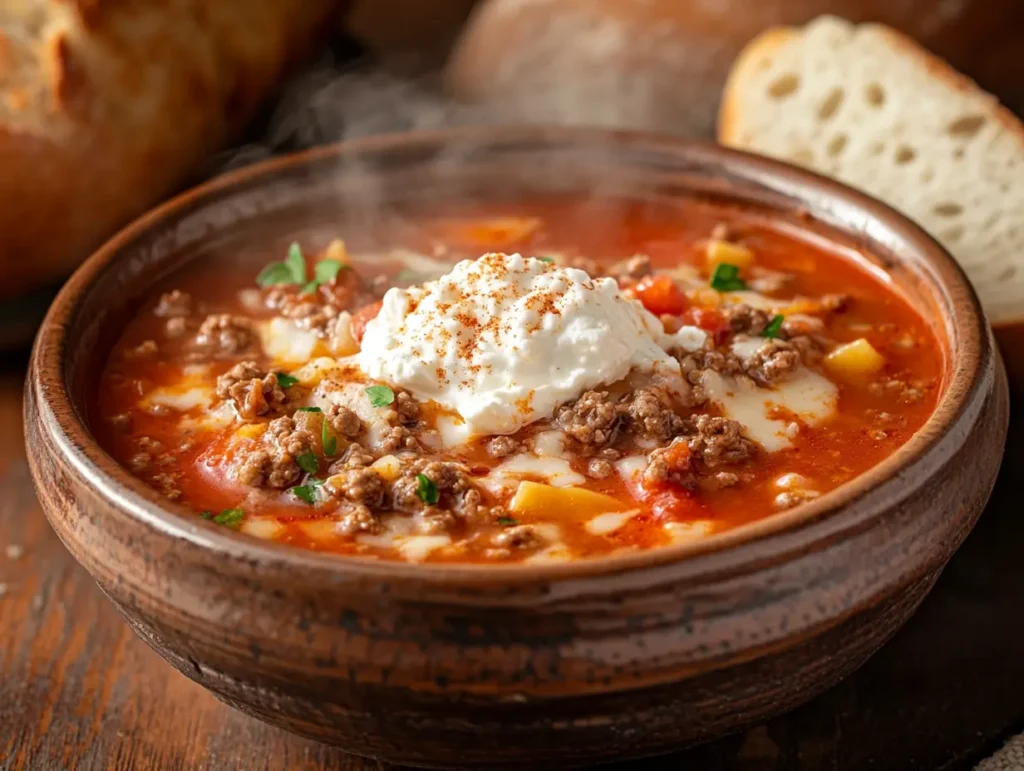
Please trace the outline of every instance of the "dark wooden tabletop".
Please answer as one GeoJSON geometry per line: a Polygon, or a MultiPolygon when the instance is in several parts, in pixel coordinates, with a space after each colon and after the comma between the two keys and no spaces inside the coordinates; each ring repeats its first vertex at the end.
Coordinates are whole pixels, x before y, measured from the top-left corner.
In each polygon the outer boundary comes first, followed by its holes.
{"type": "MultiPolygon", "coordinates": [[[[25,460],[21,428],[22,360],[10,359],[0,363],[0,769],[7,771],[289,771],[303,769],[356,771],[389,769],[388,765],[360,759],[264,725],[225,706],[166,664],[133,634],[53,534],[37,504],[25,460]]],[[[1024,440],[1011,428],[1011,445],[994,499],[976,529],[911,622],[860,671],[804,708],[733,737],[675,756],[627,765],[642,771],[689,768],[711,771],[750,771],[968,769],[1024,723],[1024,515],[1020,503],[1021,479],[1024,474],[1024,440]]]]}

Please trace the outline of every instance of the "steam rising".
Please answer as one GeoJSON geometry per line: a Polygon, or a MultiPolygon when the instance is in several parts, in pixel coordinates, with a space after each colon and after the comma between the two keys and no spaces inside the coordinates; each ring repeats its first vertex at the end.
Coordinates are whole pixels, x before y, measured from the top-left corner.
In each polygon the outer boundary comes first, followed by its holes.
{"type": "Polygon", "coordinates": [[[486,116],[480,108],[457,106],[441,94],[439,74],[414,77],[392,74],[416,69],[406,61],[394,61],[385,66],[376,65],[363,57],[355,58],[330,51],[284,85],[274,108],[258,131],[258,138],[222,154],[213,163],[213,174],[253,163],[279,153],[299,150],[322,144],[371,135],[485,122],[486,116]]]}

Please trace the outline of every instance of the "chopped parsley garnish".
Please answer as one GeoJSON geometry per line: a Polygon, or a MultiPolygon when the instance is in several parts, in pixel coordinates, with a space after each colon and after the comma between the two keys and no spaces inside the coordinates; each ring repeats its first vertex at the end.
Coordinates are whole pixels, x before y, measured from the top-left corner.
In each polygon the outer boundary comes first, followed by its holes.
{"type": "Polygon", "coordinates": [[[227,509],[216,515],[209,511],[203,511],[201,514],[202,518],[215,522],[215,523],[229,527],[237,527],[244,520],[245,513],[243,509],[238,508],[234,509],[227,509]]]}
{"type": "Polygon", "coordinates": [[[376,385],[367,387],[366,392],[373,407],[379,408],[392,404],[395,400],[395,395],[393,391],[390,387],[383,385],[376,385]]]}
{"type": "Polygon", "coordinates": [[[518,524],[518,520],[514,518],[510,517],[501,517],[497,519],[497,524],[505,526],[510,526],[518,524]]]}
{"type": "Polygon", "coordinates": [[[321,284],[325,284],[333,282],[342,270],[350,269],[350,266],[335,260],[325,259],[318,262],[314,265],[314,280],[321,284]]]}
{"type": "Polygon", "coordinates": [[[554,263],[555,261],[552,257],[544,256],[540,256],[536,258],[540,261],[547,263],[554,263]]]}
{"type": "Polygon", "coordinates": [[[417,495],[425,504],[432,505],[437,503],[439,499],[439,492],[437,486],[430,478],[420,472],[416,477],[418,482],[417,495]]]}
{"type": "Polygon", "coordinates": [[[331,436],[329,422],[325,416],[322,422],[322,426],[321,437],[324,454],[327,458],[333,456],[337,450],[337,437],[332,435],[331,436]]]}
{"type": "Polygon", "coordinates": [[[290,246],[285,260],[281,262],[273,262],[264,267],[257,276],[256,283],[260,286],[265,288],[270,286],[282,284],[303,284],[306,280],[306,267],[305,260],[298,242],[293,242],[290,246]]]}
{"type": "Polygon", "coordinates": [[[298,407],[296,411],[306,412],[313,413],[322,413],[322,409],[320,407],[312,406],[306,406],[304,407],[298,407]]]}
{"type": "Polygon", "coordinates": [[[319,469],[319,461],[316,455],[311,452],[306,452],[296,457],[296,461],[301,468],[308,473],[315,474],[319,469]]]}
{"type": "Polygon", "coordinates": [[[284,372],[275,373],[279,385],[283,388],[289,388],[295,385],[299,382],[298,379],[284,372]]]}
{"type": "Polygon", "coordinates": [[[780,314],[776,314],[765,327],[761,334],[761,337],[768,338],[775,338],[780,331],[784,320],[784,316],[780,314]]]}
{"type": "Polygon", "coordinates": [[[301,285],[300,293],[308,293],[316,290],[320,285],[334,281],[342,270],[350,269],[350,266],[336,260],[325,259],[314,264],[314,278],[308,281],[306,261],[300,246],[296,241],[290,245],[285,261],[273,262],[264,267],[257,276],[256,283],[263,288],[275,285],[301,285]]]}
{"type": "Polygon", "coordinates": [[[323,480],[313,479],[309,479],[306,485],[298,486],[291,488],[290,491],[303,501],[311,505],[315,504],[315,489],[323,484],[323,480]]]}
{"type": "Polygon", "coordinates": [[[739,291],[747,289],[746,283],[739,277],[739,267],[728,263],[719,263],[715,268],[711,278],[710,284],[712,288],[720,292],[739,291]]]}
{"type": "Polygon", "coordinates": [[[300,283],[305,281],[306,273],[306,262],[300,246],[297,242],[292,242],[289,247],[285,261],[286,264],[294,278],[294,283],[300,283]]]}

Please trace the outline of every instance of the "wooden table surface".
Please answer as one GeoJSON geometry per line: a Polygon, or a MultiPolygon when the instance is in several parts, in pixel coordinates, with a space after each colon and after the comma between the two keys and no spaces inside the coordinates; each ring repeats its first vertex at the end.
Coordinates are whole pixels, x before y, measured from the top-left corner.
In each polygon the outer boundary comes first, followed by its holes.
{"type": "MultiPolygon", "coordinates": [[[[0,368],[0,769],[24,771],[259,771],[391,769],[385,764],[360,759],[264,725],[225,706],[166,664],[134,635],[52,533],[35,499],[23,449],[20,412],[24,357],[6,357],[0,368]]],[[[1018,497],[1024,468],[1024,439],[1013,440],[996,495],[977,528],[910,624],[858,673],[805,707],[742,734],[676,756],[620,766],[641,771],[688,768],[710,771],[856,769],[898,771],[970,768],[1012,731],[1024,729],[1024,519],[1018,497]]]]}

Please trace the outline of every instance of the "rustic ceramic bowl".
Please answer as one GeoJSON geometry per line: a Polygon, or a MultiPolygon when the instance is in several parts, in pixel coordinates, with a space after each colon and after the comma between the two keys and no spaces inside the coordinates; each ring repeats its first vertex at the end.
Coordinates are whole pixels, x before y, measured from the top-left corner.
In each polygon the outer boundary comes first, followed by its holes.
{"type": "Polygon", "coordinates": [[[583,130],[488,129],[363,140],[263,164],[215,181],[158,209],[117,236],[79,270],[57,298],[37,339],[26,393],[26,430],[32,469],[42,504],[55,530],[141,637],[180,671],[243,711],[292,731],[394,762],[447,767],[558,767],[661,753],[737,728],[805,701],[856,668],[908,618],[973,525],[990,493],[1004,445],[1008,407],[1005,377],[981,310],[962,272],[933,240],[885,206],[831,182],[771,161],[714,147],[654,137],[583,130]],[[895,281],[932,324],[944,351],[942,401],[924,428],[882,465],[810,504],[693,544],[575,564],[523,567],[439,567],[323,555],[253,539],[202,520],[167,502],[120,467],[96,444],[88,425],[98,372],[115,335],[152,285],[172,270],[217,248],[235,250],[338,232],[387,208],[412,209],[428,201],[489,200],[554,192],[713,199],[766,213],[846,247],[860,247],[891,268],[895,281]]]}

